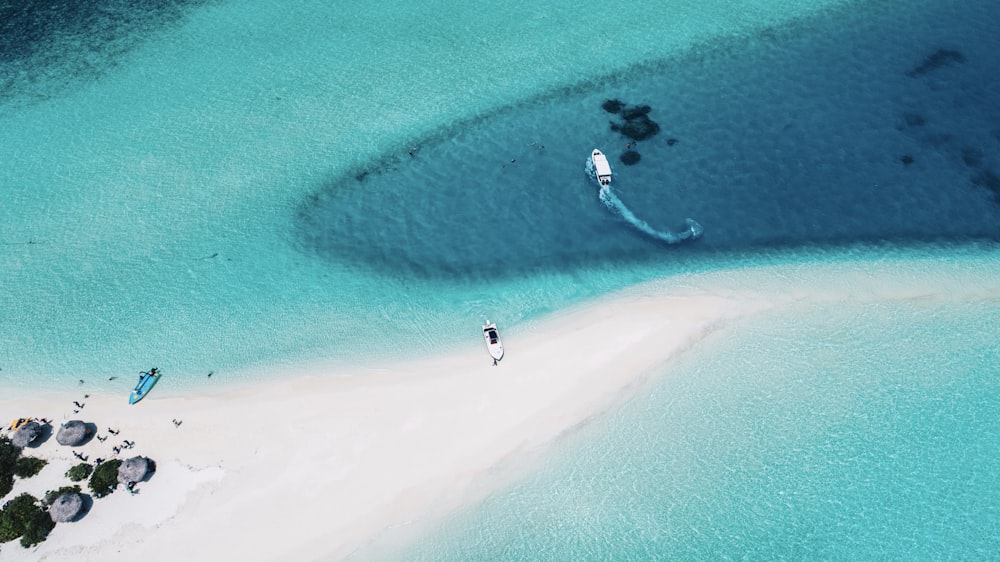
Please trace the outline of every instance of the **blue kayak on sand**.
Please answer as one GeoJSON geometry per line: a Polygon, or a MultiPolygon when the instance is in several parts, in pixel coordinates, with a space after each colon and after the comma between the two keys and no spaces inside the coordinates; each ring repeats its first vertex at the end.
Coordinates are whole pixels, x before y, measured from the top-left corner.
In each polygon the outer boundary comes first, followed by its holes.
{"type": "Polygon", "coordinates": [[[141,400],[151,390],[161,376],[157,368],[152,368],[149,372],[140,372],[140,379],[132,392],[129,399],[129,404],[134,404],[141,400]]]}

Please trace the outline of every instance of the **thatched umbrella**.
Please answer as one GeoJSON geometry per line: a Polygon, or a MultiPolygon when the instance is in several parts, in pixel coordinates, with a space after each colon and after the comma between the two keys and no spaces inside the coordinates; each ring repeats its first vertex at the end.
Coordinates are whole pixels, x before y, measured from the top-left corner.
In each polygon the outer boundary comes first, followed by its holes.
{"type": "Polygon", "coordinates": [[[58,431],[56,438],[57,442],[61,445],[68,446],[77,446],[83,444],[89,436],[90,431],[86,424],[79,420],[72,420],[63,424],[58,431]]]}
{"type": "Polygon", "coordinates": [[[42,428],[40,424],[34,421],[30,421],[22,425],[12,436],[11,441],[13,445],[20,448],[24,448],[38,437],[42,433],[42,428]]]}
{"type": "Polygon", "coordinates": [[[77,493],[64,493],[55,499],[49,508],[49,514],[53,522],[59,523],[72,521],[82,512],[84,505],[83,499],[81,495],[77,493]]]}
{"type": "Polygon", "coordinates": [[[127,484],[130,482],[136,483],[142,481],[150,471],[151,467],[151,462],[147,457],[137,456],[126,460],[119,466],[118,473],[118,480],[120,483],[127,484]]]}

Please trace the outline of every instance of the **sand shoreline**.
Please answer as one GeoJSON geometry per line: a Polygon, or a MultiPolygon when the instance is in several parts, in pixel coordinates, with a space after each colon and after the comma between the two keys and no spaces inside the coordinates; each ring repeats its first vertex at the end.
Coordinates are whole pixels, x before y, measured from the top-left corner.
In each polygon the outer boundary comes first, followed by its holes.
{"type": "MultiPolygon", "coordinates": [[[[923,262],[854,262],[816,266],[783,266],[683,276],[646,284],[557,313],[534,324],[505,332],[507,358],[495,369],[481,343],[451,354],[402,363],[332,372],[318,368],[309,374],[177,397],[157,397],[155,392],[138,406],[128,407],[125,396],[92,393],[78,416],[69,412],[82,389],[33,396],[4,394],[0,410],[9,416],[32,415],[59,420],[77,418],[120,429],[120,437],[137,443],[122,455],[143,454],[155,459],[161,468],[136,497],[120,491],[95,503],[91,512],[79,522],[59,525],[46,542],[29,552],[12,543],[0,547],[4,560],[157,560],[227,558],[270,560],[290,556],[306,560],[342,558],[388,535],[401,535],[480,497],[518,475],[503,468],[542,454],[552,440],[629,398],[642,383],[667,372],[670,361],[713,331],[738,326],[737,321],[772,309],[793,314],[799,306],[832,306],[844,302],[1000,299],[1000,279],[992,262],[975,267],[932,259],[923,262]]],[[[76,460],[52,439],[27,453],[49,459],[50,466],[14,489],[39,492],[68,483],[61,475],[76,460]]],[[[91,457],[109,455],[112,439],[79,448],[91,457]]]]}

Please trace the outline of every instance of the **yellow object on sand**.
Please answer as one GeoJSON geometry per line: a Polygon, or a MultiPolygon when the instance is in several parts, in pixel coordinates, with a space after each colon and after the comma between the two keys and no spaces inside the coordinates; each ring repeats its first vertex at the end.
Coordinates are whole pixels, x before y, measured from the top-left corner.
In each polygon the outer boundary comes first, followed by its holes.
{"type": "Polygon", "coordinates": [[[29,422],[33,421],[33,418],[16,418],[10,425],[10,430],[15,431],[25,424],[29,422]]]}

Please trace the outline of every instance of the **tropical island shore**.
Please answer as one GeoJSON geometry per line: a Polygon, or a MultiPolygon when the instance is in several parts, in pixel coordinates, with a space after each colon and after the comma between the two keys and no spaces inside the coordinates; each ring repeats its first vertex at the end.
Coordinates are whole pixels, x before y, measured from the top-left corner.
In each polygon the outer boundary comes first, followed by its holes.
{"type": "MultiPolygon", "coordinates": [[[[45,542],[28,551],[11,542],[0,547],[4,560],[169,560],[184,559],[303,560],[343,558],[391,529],[415,528],[481,497],[523,473],[553,439],[627,399],[651,377],[669,376],[669,362],[712,332],[739,328],[739,320],[768,311],[793,315],[803,307],[825,307],[847,302],[962,302],[1000,299],[997,260],[946,260],[934,256],[924,259],[776,266],[679,276],[639,286],[507,330],[500,326],[508,354],[496,368],[473,331],[467,350],[398,363],[349,369],[314,366],[261,383],[220,386],[174,395],[156,390],[138,406],[128,406],[125,395],[91,394],[80,414],[67,414],[67,404],[79,399],[80,389],[43,394],[4,390],[0,410],[10,416],[48,417],[56,425],[71,415],[119,431],[136,445],[128,452],[157,459],[157,473],[134,495],[119,492],[98,501],[81,521],[58,525],[45,542]]],[[[78,462],[68,449],[49,441],[24,452],[50,461],[40,475],[17,483],[14,494],[58,487],[67,468],[78,462]]],[[[112,443],[93,441],[76,450],[91,456],[105,456],[112,443]]]]}

